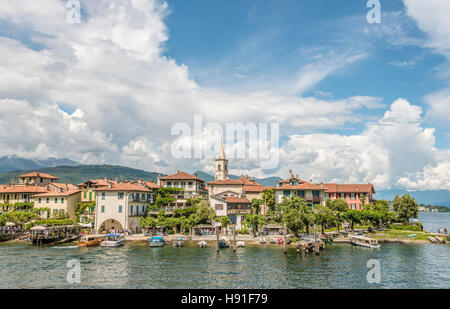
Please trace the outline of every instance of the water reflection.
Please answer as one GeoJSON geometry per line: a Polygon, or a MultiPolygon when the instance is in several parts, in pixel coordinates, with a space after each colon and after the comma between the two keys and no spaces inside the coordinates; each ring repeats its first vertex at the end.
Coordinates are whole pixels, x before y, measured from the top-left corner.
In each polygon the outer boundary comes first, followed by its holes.
{"type": "Polygon", "coordinates": [[[285,256],[281,246],[248,246],[244,248],[238,248],[235,254],[232,249],[221,249],[217,254],[213,246],[201,249],[194,245],[188,245],[182,248],[167,246],[163,248],[151,248],[145,244],[128,244],[119,248],[100,248],[49,247],[39,248],[22,244],[0,244],[0,288],[173,288],[448,288],[450,284],[450,246],[429,244],[413,245],[383,245],[381,249],[374,250],[348,245],[329,246],[320,255],[297,253],[295,249],[289,249],[285,256]],[[66,282],[67,269],[66,264],[69,259],[80,259],[82,270],[80,285],[71,285],[66,282]],[[378,259],[381,263],[381,283],[373,285],[368,283],[366,277],[368,271],[367,264],[368,259],[378,259]]]}

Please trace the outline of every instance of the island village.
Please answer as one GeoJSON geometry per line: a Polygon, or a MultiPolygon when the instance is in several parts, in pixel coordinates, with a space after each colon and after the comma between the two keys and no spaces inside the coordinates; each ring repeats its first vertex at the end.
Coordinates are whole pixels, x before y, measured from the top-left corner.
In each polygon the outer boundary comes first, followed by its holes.
{"type": "Polygon", "coordinates": [[[304,239],[303,248],[312,249],[314,242],[318,247],[343,238],[351,243],[353,235],[362,246],[379,246],[376,240],[365,237],[360,233],[349,234],[349,230],[354,231],[356,225],[365,227],[369,230],[378,229],[395,220],[401,221],[390,208],[387,201],[374,201],[375,187],[371,184],[314,183],[303,179],[291,171],[285,180],[277,182],[275,186],[264,186],[246,174],[234,180],[228,176],[229,164],[222,143],[215,164],[215,179],[207,183],[196,174],[179,171],[171,175],[158,175],[157,182],[145,180],[89,179],[80,184],[58,183],[58,177],[40,172],[34,172],[21,175],[6,185],[0,185],[0,221],[2,240],[17,238],[39,244],[59,243],[78,240],[80,245],[118,246],[127,241],[149,241],[151,246],[163,246],[170,240],[176,246],[181,246],[185,240],[198,241],[198,246],[207,246],[209,241],[213,241],[217,247],[245,246],[245,241],[256,243],[288,244],[304,239]]]}

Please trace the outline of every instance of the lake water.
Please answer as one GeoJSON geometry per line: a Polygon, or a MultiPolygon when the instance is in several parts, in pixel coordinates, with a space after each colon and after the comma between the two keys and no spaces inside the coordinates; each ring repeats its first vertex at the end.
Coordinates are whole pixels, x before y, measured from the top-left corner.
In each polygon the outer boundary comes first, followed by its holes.
{"type": "Polygon", "coordinates": [[[447,228],[450,234],[450,212],[444,213],[419,212],[418,219],[419,221],[423,223],[424,227],[424,231],[425,230],[432,232],[437,232],[438,228],[447,228]]]}
{"type": "Polygon", "coordinates": [[[217,254],[212,246],[204,249],[195,246],[151,248],[144,244],[127,244],[118,248],[79,248],[71,246],[37,248],[27,244],[0,244],[0,288],[193,288],[450,288],[450,245],[422,244],[407,245],[389,244],[384,245],[379,249],[369,249],[347,245],[339,245],[329,246],[318,256],[311,254],[297,254],[295,250],[290,248],[286,257],[281,246],[273,245],[240,247],[235,254],[231,249],[222,249],[217,254]],[[71,259],[79,259],[81,266],[81,284],[67,284],[67,262],[71,259]],[[369,259],[379,259],[381,267],[381,284],[369,284],[366,278],[368,270],[367,263],[369,259]]]}
{"type": "MultiPolygon", "coordinates": [[[[203,249],[190,244],[179,249],[168,246],[161,248],[150,248],[145,244],[127,244],[118,248],[79,248],[72,245],[40,248],[26,244],[0,244],[0,288],[196,288],[450,288],[450,245],[428,244],[413,244],[409,245],[385,244],[379,249],[369,249],[347,245],[328,246],[319,256],[312,254],[297,254],[295,249],[289,249],[288,254],[284,255],[282,247],[276,245],[254,246],[249,245],[245,248],[239,248],[236,253],[229,249],[222,249],[217,254],[213,246],[203,249]],[[68,284],[66,278],[68,270],[67,262],[72,259],[79,260],[81,267],[81,284],[68,284]],[[381,267],[381,284],[369,284],[366,279],[368,270],[367,263],[371,259],[378,259],[381,267]]],[[[435,231],[439,227],[450,227],[450,213],[420,213],[419,218],[424,224],[426,230],[435,231]]]]}

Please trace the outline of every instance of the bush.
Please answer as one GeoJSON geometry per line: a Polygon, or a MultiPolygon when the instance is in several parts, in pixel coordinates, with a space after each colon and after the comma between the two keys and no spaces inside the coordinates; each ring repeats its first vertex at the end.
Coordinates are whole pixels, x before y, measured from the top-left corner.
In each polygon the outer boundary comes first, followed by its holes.
{"type": "Polygon", "coordinates": [[[238,230],[237,231],[238,234],[243,234],[248,235],[250,234],[250,230],[246,228],[238,230]]]}
{"type": "Polygon", "coordinates": [[[388,228],[391,229],[400,230],[417,231],[423,231],[423,228],[422,223],[419,222],[417,225],[413,225],[412,223],[399,225],[400,224],[389,225],[388,228]]]}

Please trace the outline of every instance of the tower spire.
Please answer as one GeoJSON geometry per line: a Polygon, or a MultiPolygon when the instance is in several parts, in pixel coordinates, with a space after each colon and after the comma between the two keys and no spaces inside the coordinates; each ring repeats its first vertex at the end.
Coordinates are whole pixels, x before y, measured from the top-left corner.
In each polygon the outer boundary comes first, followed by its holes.
{"type": "Polygon", "coordinates": [[[219,155],[218,159],[226,159],[224,149],[223,142],[223,138],[221,138],[221,143],[220,148],[219,155]]]}

